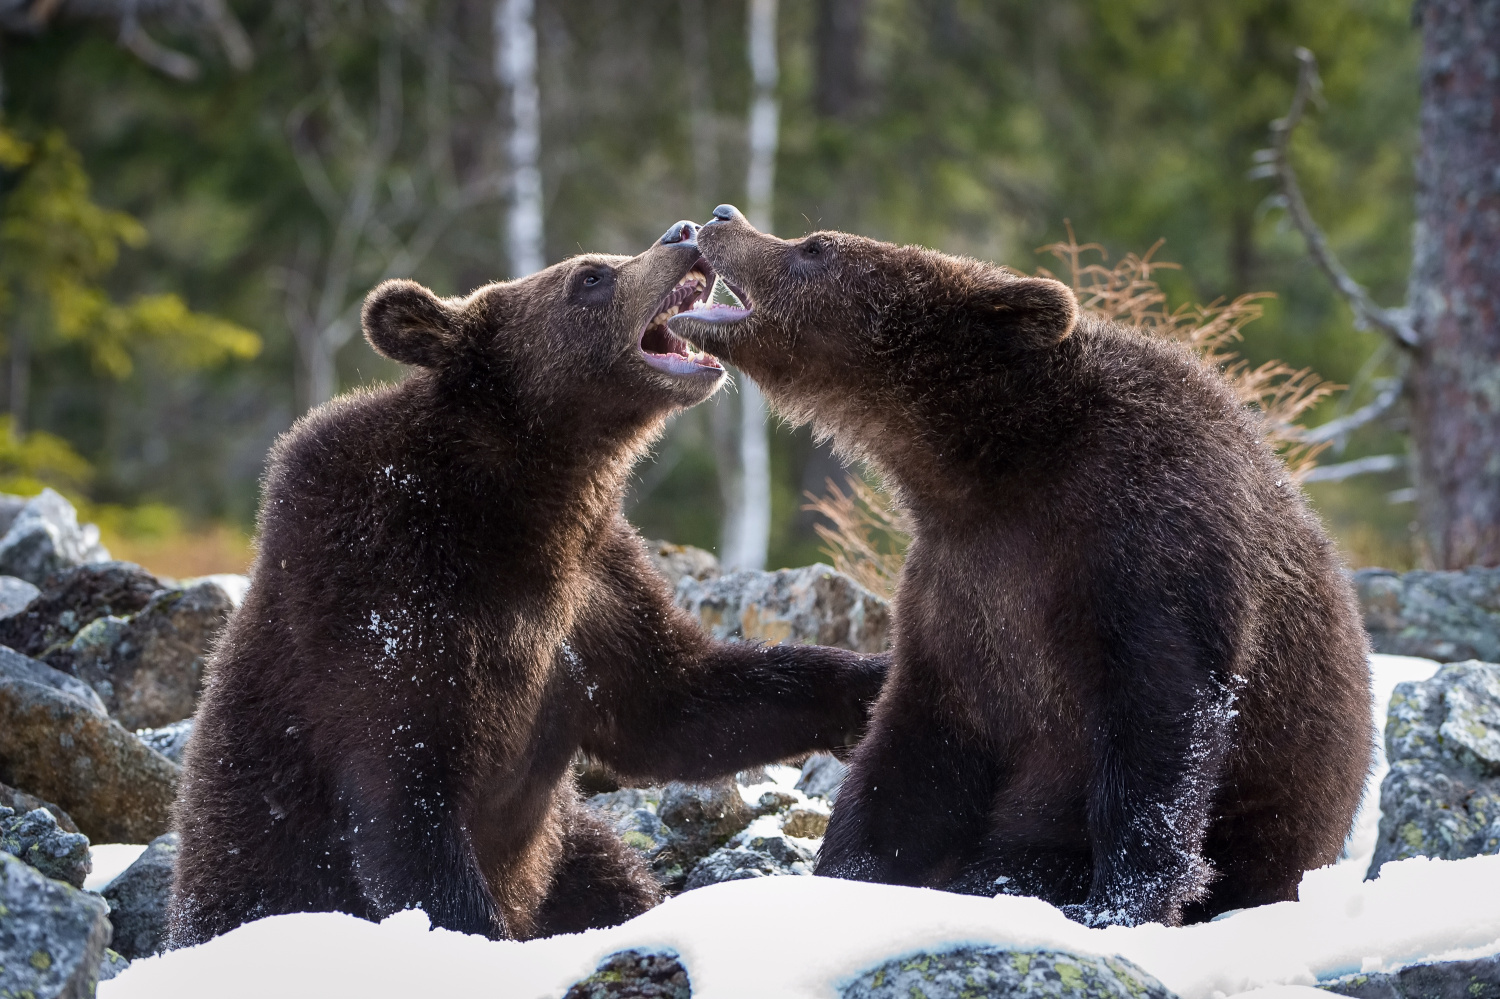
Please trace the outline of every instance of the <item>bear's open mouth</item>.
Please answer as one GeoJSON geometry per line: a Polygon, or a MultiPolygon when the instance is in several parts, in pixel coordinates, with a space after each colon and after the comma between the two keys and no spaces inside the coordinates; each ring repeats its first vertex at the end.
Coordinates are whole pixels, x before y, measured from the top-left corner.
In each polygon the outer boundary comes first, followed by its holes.
{"type": "Polygon", "coordinates": [[[714,286],[715,274],[707,261],[700,258],[693,266],[662,299],[638,339],[639,348],[646,362],[659,371],[674,375],[720,374],[723,368],[716,358],[695,348],[669,331],[666,323],[671,317],[708,299],[714,286]]]}
{"type": "Polygon", "coordinates": [[[754,306],[747,292],[727,276],[720,272],[717,277],[737,301],[733,303],[717,302],[711,301],[711,296],[705,296],[694,303],[690,313],[694,319],[715,324],[726,324],[740,321],[746,318],[753,312],[754,306]]]}

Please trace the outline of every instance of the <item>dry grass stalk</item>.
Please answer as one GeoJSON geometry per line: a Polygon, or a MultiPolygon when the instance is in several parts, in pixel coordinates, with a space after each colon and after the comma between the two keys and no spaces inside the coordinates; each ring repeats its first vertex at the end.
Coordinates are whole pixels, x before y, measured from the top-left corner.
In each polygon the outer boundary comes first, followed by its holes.
{"type": "MultiPolygon", "coordinates": [[[[1317,456],[1329,443],[1306,444],[1298,420],[1317,403],[1339,388],[1308,369],[1296,369],[1276,360],[1254,367],[1227,347],[1242,338],[1242,327],[1262,315],[1261,301],[1270,293],[1248,293],[1231,300],[1168,308],[1166,295],[1153,275],[1160,269],[1180,269],[1179,265],[1153,259],[1161,240],[1143,255],[1127,254],[1111,267],[1101,244],[1078,244],[1069,224],[1067,240],[1040,248],[1062,261],[1081,308],[1100,317],[1183,342],[1209,364],[1218,367],[1242,403],[1258,410],[1264,421],[1266,438],[1282,457],[1293,480],[1298,480],[1315,466],[1317,456]],[[1085,259],[1097,253],[1096,263],[1085,259]]],[[[807,495],[811,502],[803,508],[822,514],[830,523],[814,526],[834,566],[877,593],[893,594],[909,537],[891,496],[857,477],[849,476],[847,495],[828,479],[826,496],[807,495]]],[[[1040,268],[1039,275],[1057,276],[1040,268]]]]}

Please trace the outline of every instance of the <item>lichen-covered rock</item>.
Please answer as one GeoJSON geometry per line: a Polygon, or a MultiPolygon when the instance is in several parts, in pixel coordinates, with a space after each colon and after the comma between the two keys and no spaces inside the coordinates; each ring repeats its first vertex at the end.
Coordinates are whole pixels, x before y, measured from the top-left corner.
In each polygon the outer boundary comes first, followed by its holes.
{"type": "Polygon", "coordinates": [[[156,838],[133,864],[113,880],[101,893],[109,905],[110,919],[114,929],[112,945],[121,955],[130,960],[153,955],[165,949],[167,942],[167,912],[179,842],[178,833],[172,832],[156,838]]]}
{"type": "Polygon", "coordinates": [[[593,974],[570,987],[563,999],[691,999],[690,982],[685,968],[674,953],[654,953],[635,950],[627,950],[612,954],[604,959],[593,974]]]}
{"type": "Polygon", "coordinates": [[[1473,567],[1457,571],[1413,571],[1401,575],[1384,569],[1365,569],[1354,573],[1354,581],[1372,645],[1376,652],[1426,657],[1445,662],[1474,658],[1486,661],[1500,661],[1500,568],[1473,567]]]}
{"type": "Polygon", "coordinates": [[[721,567],[717,558],[706,550],[692,546],[678,545],[663,541],[646,541],[653,566],[675,587],[684,577],[702,581],[721,576],[721,567]]]}
{"type": "Polygon", "coordinates": [[[840,999],[961,999],[986,996],[1025,996],[1029,999],[1166,999],[1173,996],[1160,982],[1121,957],[1099,958],[1046,950],[1021,951],[981,945],[893,959],[860,974],[840,989],[840,999]]]}
{"type": "Polygon", "coordinates": [[[21,612],[41,594],[39,588],[33,584],[17,577],[6,575],[0,575],[0,619],[12,616],[21,612]]]}
{"type": "Polygon", "coordinates": [[[1349,975],[1330,981],[1318,983],[1317,987],[1340,995],[1366,999],[1500,999],[1500,955],[1475,960],[1446,962],[1410,966],[1391,973],[1365,973],[1349,975]]]}
{"type": "Polygon", "coordinates": [[[782,819],[782,830],[785,835],[803,839],[821,839],[825,834],[831,815],[829,808],[814,802],[796,805],[786,811],[782,819]]]}
{"type": "Polygon", "coordinates": [[[608,817],[626,844],[640,853],[662,886],[679,885],[685,874],[681,857],[674,848],[671,831],[664,826],[657,813],[657,806],[661,797],[661,788],[623,788],[613,792],[597,794],[587,799],[588,805],[602,812],[608,817]]]}
{"type": "Polygon", "coordinates": [[[1500,665],[1472,660],[1443,666],[1430,680],[1398,684],[1391,697],[1385,739],[1390,771],[1382,783],[1379,833],[1368,877],[1375,877],[1384,862],[1418,856],[1446,859],[1500,853],[1500,665]]]}
{"type": "Polygon", "coordinates": [[[41,656],[56,646],[65,645],[85,626],[96,619],[111,615],[124,617],[144,609],[154,594],[163,588],[161,581],[138,565],[120,560],[70,568],[45,581],[41,594],[20,613],[0,620],[0,643],[29,656],[41,656]]]}
{"type": "Polygon", "coordinates": [[[693,867],[685,883],[685,891],[727,881],[771,876],[811,875],[816,852],[778,829],[783,816],[772,816],[757,821],[731,839],[726,846],[711,853],[693,867]]]}
{"type": "Polygon", "coordinates": [[[715,638],[757,640],[773,643],[828,645],[869,653],[886,650],[890,640],[889,603],[846,576],[825,565],[817,564],[806,567],[774,571],[743,570],[705,581],[684,577],[676,587],[676,603],[695,616],[715,638]]]}
{"type": "Polygon", "coordinates": [[[58,493],[49,488],[24,503],[0,542],[0,573],[17,577],[38,585],[52,574],[77,565],[107,561],[110,553],[99,543],[99,529],[93,524],[79,525],[75,508],[58,493]]]}
{"type": "Polygon", "coordinates": [[[88,839],[79,833],[62,830],[53,815],[42,807],[20,814],[8,807],[0,807],[0,850],[21,860],[48,877],[81,889],[92,868],[88,839]]]}
{"type": "Polygon", "coordinates": [[[12,856],[0,852],[0,996],[42,999],[92,999],[111,931],[106,904],[101,898],[48,878],[12,856]]]}
{"type": "Polygon", "coordinates": [[[56,669],[45,663],[30,658],[4,646],[0,646],[0,680],[8,679],[22,681],[47,687],[76,699],[84,708],[101,715],[107,715],[107,710],[102,701],[90,686],[72,675],[56,669]]]}
{"type": "Polygon", "coordinates": [[[78,828],[66,811],[55,804],[0,782],[0,807],[8,808],[21,815],[38,808],[46,809],[54,818],[63,832],[78,833],[78,828]]]}
{"type": "Polygon", "coordinates": [[[827,799],[831,805],[837,797],[838,790],[848,771],[848,767],[835,757],[827,753],[816,753],[809,757],[803,765],[800,778],[794,786],[810,797],[821,797],[827,799]]]}
{"type": "Polygon", "coordinates": [[[669,784],[663,791],[655,812],[670,833],[670,843],[685,870],[723,844],[749,824],[756,817],[734,784],[726,782],[712,785],[669,784]]]}
{"type": "Polygon", "coordinates": [[[112,949],[106,948],[100,964],[97,981],[102,982],[113,979],[130,966],[130,961],[112,949]]]}
{"type": "Polygon", "coordinates": [[[157,592],[143,609],[127,618],[111,615],[97,618],[80,629],[67,646],[56,648],[43,657],[50,665],[83,679],[98,693],[112,715],[128,728],[158,727],[192,716],[202,685],[203,662],[211,642],[234,611],[230,598],[215,582],[203,582],[187,590],[173,589],[157,592]]]}
{"type": "Polygon", "coordinates": [[[142,743],[135,735],[75,696],[49,686],[0,674],[0,781],[46,798],[66,810],[82,832],[95,842],[146,842],[168,830],[178,767],[142,743]]]}
{"type": "Polygon", "coordinates": [[[183,755],[194,728],[194,718],[187,718],[162,727],[137,729],[135,733],[146,745],[174,763],[181,764],[183,755]]]}

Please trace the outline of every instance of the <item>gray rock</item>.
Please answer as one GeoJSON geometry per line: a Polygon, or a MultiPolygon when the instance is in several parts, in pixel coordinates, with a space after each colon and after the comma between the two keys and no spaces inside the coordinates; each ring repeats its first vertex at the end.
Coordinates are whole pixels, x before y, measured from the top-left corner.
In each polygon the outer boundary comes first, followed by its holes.
{"type": "Polygon", "coordinates": [[[130,962],[118,953],[112,949],[106,948],[98,973],[98,981],[103,982],[113,979],[130,966],[130,962]]]}
{"type": "Polygon", "coordinates": [[[752,835],[753,828],[739,833],[724,847],[711,853],[694,866],[685,883],[685,891],[727,881],[771,876],[810,875],[815,857],[814,852],[796,843],[784,834],[752,835]]]}
{"type": "Polygon", "coordinates": [[[59,646],[66,646],[81,628],[96,619],[110,615],[125,617],[144,609],[153,595],[164,588],[164,584],[148,571],[133,563],[112,561],[69,569],[46,581],[42,594],[21,613],[0,620],[0,644],[36,658],[59,646]]]}
{"type": "Polygon", "coordinates": [[[7,533],[17,517],[28,502],[30,497],[8,494],[0,494],[0,537],[7,533]]]}
{"type": "Polygon", "coordinates": [[[133,864],[113,880],[101,893],[109,905],[110,919],[114,929],[112,946],[124,957],[131,960],[156,954],[167,948],[167,912],[179,842],[178,833],[171,832],[156,838],[133,864]]]}
{"type": "Polygon", "coordinates": [[[0,575],[0,618],[12,616],[24,610],[41,592],[38,587],[27,581],[13,576],[0,575]]]}
{"type": "Polygon", "coordinates": [[[696,617],[715,638],[757,640],[773,643],[816,644],[874,653],[887,649],[890,639],[889,603],[846,576],[825,565],[817,565],[771,572],[743,570],[705,581],[685,577],[677,584],[676,603],[696,617]]]}
{"type": "Polygon", "coordinates": [[[91,999],[111,932],[106,903],[99,897],[47,878],[9,854],[0,853],[0,996],[45,999],[91,999]]]}
{"type": "Polygon", "coordinates": [[[669,784],[663,791],[655,813],[670,831],[670,843],[685,870],[723,844],[749,824],[755,816],[740,794],[737,786],[731,782],[710,785],[669,784]]]}
{"type": "Polygon", "coordinates": [[[127,618],[110,615],[98,618],[81,628],[67,646],[47,653],[44,661],[85,681],[97,692],[112,715],[128,728],[160,727],[192,716],[202,685],[203,662],[212,641],[227,621],[234,605],[217,583],[203,582],[187,590],[173,589],[156,592],[145,608],[127,618]]]}
{"type": "Polygon", "coordinates": [[[0,850],[21,860],[48,877],[81,889],[92,868],[88,839],[80,833],[63,831],[53,815],[42,807],[25,813],[18,813],[7,807],[0,807],[0,850]]]}
{"type": "Polygon", "coordinates": [[[242,574],[226,573],[219,573],[180,580],[179,588],[187,590],[203,583],[211,583],[219,587],[225,594],[236,609],[242,604],[248,592],[250,581],[248,576],[242,574]]]}
{"type": "Polygon", "coordinates": [[[194,718],[188,718],[162,727],[137,729],[135,733],[146,745],[174,763],[181,765],[183,755],[194,728],[194,718]]]}
{"type": "Polygon", "coordinates": [[[133,733],[73,695],[39,683],[0,675],[0,781],[43,797],[66,810],[82,832],[95,842],[146,842],[168,830],[178,767],[142,743],[133,733]]]}
{"type": "Polygon", "coordinates": [[[1318,983],[1317,987],[1340,995],[1368,999],[1500,999],[1500,955],[1480,959],[1409,966],[1393,973],[1352,974],[1330,981],[1318,983]]]}
{"type": "Polygon", "coordinates": [[[571,986],[563,999],[691,999],[690,982],[685,968],[673,952],[655,953],[634,950],[626,950],[609,955],[599,965],[595,973],[571,986]]]}
{"type": "Polygon", "coordinates": [[[685,873],[681,859],[674,845],[672,834],[663,824],[655,811],[661,795],[660,789],[623,788],[617,791],[591,796],[586,803],[607,815],[624,842],[642,855],[662,885],[680,884],[685,873]]]}
{"type": "Polygon", "coordinates": [[[75,677],[42,662],[30,658],[4,646],[0,646],[0,680],[18,680],[47,687],[76,699],[82,707],[101,715],[107,715],[107,708],[92,687],[75,677]]]}
{"type": "Polygon", "coordinates": [[[38,808],[46,809],[55,819],[59,827],[66,832],[75,833],[80,832],[66,811],[54,804],[43,799],[4,784],[0,782],[0,807],[9,808],[17,813],[26,813],[38,808]]]}
{"type": "Polygon", "coordinates": [[[692,546],[678,545],[663,541],[646,541],[648,552],[655,567],[674,588],[684,577],[702,581],[721,576],[721,567],[717,558],[708,551],[692,546]]]}
{"type": "Polygon", "coordinates": [[[1473,658],[1488,661],[1500,661],[1500,568],[1473,567],[1459,571],[1413,571],[1401,575],[1384,569],[1364,569],[1353,574],[1367,632],[1376,652],[1426,657],[1446,662],[1473,658]]]}
{"type": "Polygon", "coordinates": [[[1025,996],[1029,999],[1168,999],[1175,995],[1143,970],[1119,957],[1099,958],[1047,950],[1021,951],[989,946],[973,946],[937,953],[925,953],[894,959],[862,973],[839,990],[840,999],[965,999],[984,996],[1025,996]]]}
{"type": "Polygon", "coordinates": [[[816,753],[809,757],[802,766],[801,776],[794,787],[810,797],[822,797],[833,803],[837,796],[838,790],[848,771],[848,767],[831,754],[825,753],[816,753]]]}
{"type": "Polygon", "coordinates": [[[79,525],[75,508],[65,499],[50,488],[24,503],[0,542],[0,572],[40,585],[48,577],[62,570],[82,564],[107,561],[110,553],[100,544],[98,527],[91,524],[79,525]]]}
{"type": "Polygon", "coordinates": [[[1385,739],[1391,767],[1381,786],[1381,818],[1375,851],[1367,877],[1376,877],[1383,862],[1417,856],[1452,859],[1500,852],[1500,664],[1470,661],[1443,666],[1429,681],[1398,684],[1391,697],[1385,739]]]}

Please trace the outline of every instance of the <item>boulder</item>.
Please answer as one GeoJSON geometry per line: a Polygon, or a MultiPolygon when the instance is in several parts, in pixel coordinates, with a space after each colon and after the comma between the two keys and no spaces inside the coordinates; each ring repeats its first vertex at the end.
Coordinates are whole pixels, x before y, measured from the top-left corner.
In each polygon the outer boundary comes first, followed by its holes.
{"type": "Polygon", "coordinates": [[[130,966],[130,962],[121,955],[112,949],[106,948],[98,973],[98,981],[103,982],[113,979],[130,966]]]}
{"type": "Polygon", "coordinates": [[[95,842],[147,842],[168,830],[178,768],[82,698],[45,684],[0,674],[0,781],[41,796],[65,809],[83,833],[95,842]]]}
{"type": "Polygon", "coordinates": [[[12,616],[21,612],[35,599],[41,594],[39,588],[31,583],[13,576],[0,575],[0,619],[12,616]]]}
{"type": "Polygon", "coordinates": [[[229,597],[215,582],[202,582],[187,590],[171,589],[157,592],[143,609],[129,617],[107,615],[83,625],[67,646],[55,648],[44,656],[46,662],[87,682],[99,695],[112,715],[128,728],[156,727],[176,722],[193,715],[202,685],[203,662],[213,639],[223,627],[234,607],[229,597]]]}
{"type": "Polygon", "coordinates": [[[0,807],[8,808],[17,813],[26,813],[38,808],[46,809],[55,819],[59,827],[66,832],[75,833],[80,832],[66,811],[52,803],[4,784],[0,784],[0,807]]]}
{"type": "Polygon", "coordinates": [[[107,561],[110,553],[100,544],[98,527],[91,524],[79,525],[75,508],[59,494],[49,488],[23,504],[0,541],[0,573],[17,577],[38,585],[54,573],[83,564],[107,561]]]}
{"type": "Polygon", "coordinates": [[[83,835],[61,829],[53,815],[44,808],[37,808],[29,812],[18,813],[7,807],[0,807],[0,850],[21,860],[47,877],[81,889],[92,868],[88,839],[83,835]]]}
{"type": "Polygon", "coordinates": [[[685,891],[727,881],[770,876],[797,875],[811,875],[816,853],[778,829],[781,817],[773,816],[758,821],[732,838],[726,846],[711,853],[694,866],[685,883],[685,891]]]}
{"type": "Polygon", "coordinates": [[[154,594],[163,588],[162,582],[141,567],[129,562],[111,561],[68,569],[47,580],[39,597],[18,614],[0,620],[0,643],[29,656],[41,656],[54,647],[66,645],[88,623],[105,616],[127,616],[145,608],[154,594]]]}
{"type": "Polygon", "coordinates": [[[597,794],[588,799],[586,803],[607,815],[626,844],[640,853],[659,882],[665,886],[681,883],[685,872],[681,858],[674,847],[672,834],[663,824],[656,811],[661,789],[646,789],[625,788],[613,792],[597,794]]]}
{"type": "Polygon", "coordinates": [[[92,999],[111,932],[104,899],[48,878],[12,856],[0,852],[0,996],[42,999],[92,999]]]}
{"type": "Polygon", "coordinates": [[[1391,973],[1365,973],[1348,975],[1331,981],[1317,983],[1317,987],[1340,995],[1366,999],[1500,999],[1500,955],[1475,960],[1446,962],[1410,966],[1391,973]]]}
{"type": "Polygon", "coordinates": [[[162,727],[137,729],[135,735],[148,746],[172,762],[181,765],[182,757],[194,728],[194,718],[188,718],[162,727]]]}
{"type": "Polygon", "coordinates": [[[1413,571],[1401,575],[1385,569],[1365,569],[1354,573],[1354,582],[1374,651],[1382,653],[1418,656],[1445,662],[1468,659],[1500,662],[1500,568],[1473,567],[1457,571],[1413,571]]]}
{"type": "Polygon", "coordinates": [[[1385,736],[1390,769],[1381,786],[1381,817],[1375,850],[1367,877],[1375,878],[1384,862],[1418,856],[1448,859],[1500,853],[1500,665],[1472,660],[1443,666],[1429,681],[1400,683],[1392,693],[1385,736]]]}
{"type": "Polygon", "coordinates": [[[686,970],[674,953],[653,953],[636,950],[626,950],[609,955],[599,965],[595,973],[571,986],[565,994],[563,999],[691,999],[691,988],[686,970]]]}
{"type": "Polygon", "coordinates": [[[130,960],[153,955],[167,949],[167,913],[179,840],[177,832],[170,832],[156,838],[133,864],[108,884],[101,893],[109,907],[109,917],[114,929],[112,945],[122,956],[130,960]]]}
{"type": "Polygon", "coordinates": [[[723,640],[743,639],[779,643],[828,645],[869,653],[886,650],[890,641],[890,612],[888,602],[846,576],[825,565],[817,564],[807,567],[774,571],[743,570],[705,581],[686,577],[677,584],[676,603],[695,616],[713,637],[723,640]]]}
{"type": "Polygon", "coordinates": [[[892,959],[860,974],[840,989],[839,999],[907,999],[918,995],[927,999],[966,999],[978,996],[1025,996],[1029,999],[1168,999],[1175,995],[1141,969],[1119,957],[1100,958],[1046,950],[1023,951],[991,946],[968,946],[936,953],[923,953],[892,959]]]}
{"type": "Polygon", "coordinates": [[[727,782],[711,785],[669,784],[663,791],[655,813],[669,830],[670,844],[685,870],[722,845],[748,825],[756,817],[734,783],[727,782]]]}
{"type": "Polygon", "coordinates": [[[662,541],[646,541],[652,563],[674,588],[684,577],[701,581],[718,577],[721,573],[720,563],[714,555],[704,549],[662,541]]]}
{"type": "Polygon", "coordinates": [[[806,760],[801,771],[801,776],[795,786],[799,790],[810,797],[823,797],[832,805],[836,797],[840,786],[848,771],[848,767],[835,757],[827,753],[815,753],[806,760]]]}
{"type": "Polygon", "coordinates": [[[101,715],[108,715],[103,702],[89,685],[69,674],[56,669],[47,664],[20,654],[9,648],[0,645],[0,680],[15,680],[44,686],[72,697],[89,710],[101,715]]]}
{"type": "Polygon", "coordinates": [[[795,805],[786,811],[782,817],[781,824],[782,832],[787,836],[803,839],[821,839],[826,832],[831,815],[830,809],[826,806],[811,802],[795,805]]]}

